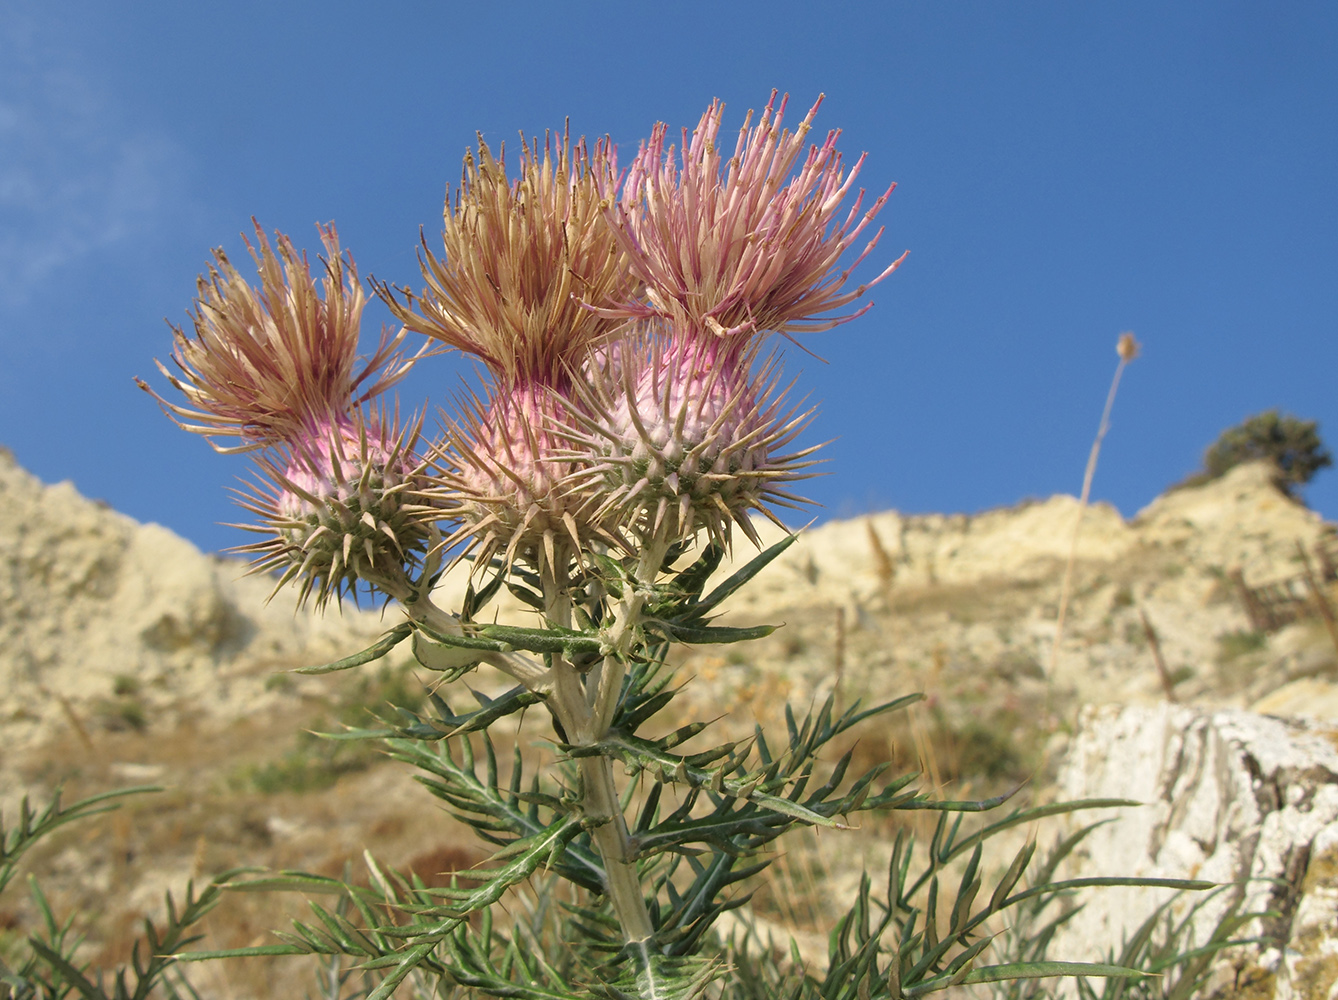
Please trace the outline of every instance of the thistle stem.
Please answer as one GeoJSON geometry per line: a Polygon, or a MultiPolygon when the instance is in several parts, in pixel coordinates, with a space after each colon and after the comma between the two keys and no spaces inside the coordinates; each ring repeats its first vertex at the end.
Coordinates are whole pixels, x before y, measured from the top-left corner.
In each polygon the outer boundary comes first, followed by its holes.
{"type": "Polygon", "coordinates": [[[645,903],[630,837],[614,783],[611,758],[600,755],[580,759],[585,815],[594,825],[592,835],[605,866],[606,888],[623,929],[625,940],[630,944],[648,941],[653,937],[654,931],[645,903]]]}
{"type": "MultiPolygon", "coordinates": [[[[591,827],[591,836],[604,864],[604,884],[627,943],[634,944],[650,941],[655,933],[644,899],[633,846],[615,784],[611,758],[602,754],[578,758],[581,777],[581,811],[591,827]]],[[[553,656],[553,687],[549,702],[574,746],[593,746],[606,736],[622,683],[624,663],[616,652],[606,656],[602,664],[583,681],[580,674],[560,653],[553,656]]],[[[553,624],[568,626],[570,616],[570,601],[565,581],[556,574],[544,580],[546,615],[553,624]]],[[[633,621],[620,614],[614,643],[627,647],[642,600],[633,602],[633,621]]]]}

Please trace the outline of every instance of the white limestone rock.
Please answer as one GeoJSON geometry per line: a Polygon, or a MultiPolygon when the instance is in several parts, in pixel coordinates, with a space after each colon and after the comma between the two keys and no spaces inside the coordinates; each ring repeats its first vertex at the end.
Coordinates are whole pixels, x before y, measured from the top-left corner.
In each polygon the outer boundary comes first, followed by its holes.
{"type": "MultiPolygon", "coordinates": [[[[1119,797],[1142,801],[1144,806],[1079,816],[1074,823],[1113,818],[1086,839],[1066,875],[1192,878],[1236,885],[1206,905],[1195,922],[1197,938],[1205,941],[1229,903],[1243,895],[1243,912],[1274,912],[1275,916],[1259,919],[1238,936],[1268,936],[1277,946],[1237,948],[1219,958],[1205,997],[1296,998],[1331,997],[1338,984],[1338,721],[1286,720],[1242,711],[1207,712],[1185,707],[1111,707],[1086,711],[1061,774],[1059,796],[1069,799],[1119,797]]],[[[1094,958],[1118,944],[1173,894],[1166,890],[1122,888],[1099,889],[1086,897],[1086,905],[1055,939],[1050,956],[1094,958]]],[[[1174,904],[1177,912],[1187,912],[1195,898],[1188,894],[1174,904]]]]}

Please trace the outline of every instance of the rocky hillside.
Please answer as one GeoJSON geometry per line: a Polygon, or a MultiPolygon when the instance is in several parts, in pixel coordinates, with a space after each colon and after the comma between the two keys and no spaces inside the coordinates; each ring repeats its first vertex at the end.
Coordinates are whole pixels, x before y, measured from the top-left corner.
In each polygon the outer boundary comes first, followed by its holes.
{"type": "MultiPolygon", "coordinates": [[[[1169,492],[1127,522],[1110,506],[1097,504],[1083,513],[1065,633],[1057,655],[1053,649],[1061,582],[1080,508],[1076,498],[1061,496],[974,515],[880,513],[810,529],[729,606],[729,624],[783,623],[785,627],[741,653],[700,649],[686,660],[704,704],[740,703],[763,691],[762,705],[778,690],[804,701],[840,683],[846,694],[880,698],[924,690],[949,717],[1009,716],[1018,719],[1024,744],[1041,732],[1066,728],[1082,705],[1160,701],[1166,696],[1142,618],[1147,617],[1180,701],[1287,712],[1338,709],[1326,683],[1338,667],[1334,646],[1317,620],[1293,625],[1270,637],[1253,631],[1231,573],[1253,586],[1300,573],[1297,543],[1309,550],[1333,530],[1319,516],[1275,489],[1267,466],[1250,464],[1202,487],[1169,492]]],[[[716,575],[722,579],[756,553],[744,542],[716,575]]],[[[500,618],[521,623],[528,613],[518,602],[500,603],[500,618]]],[[[465,582],[460,575],[443,583],[445,604],[457,601],[465,582]]],[[[765,543],[781,538],[779,528],[758,524],[765,543]]]]}
{"type": "Polygon", "coordinates": [[[8,514],[0,524],[0,719],[4,719],[6,748],[16,751],[47,741],[74,716],[87,725],[136,725],[138,718],[171,728],[187,717],[228,719],[268,709],[283,697],[268,683],[275,672],[341,653],[381,631],[380,616],[356,611],[319,616],[294,610],[286,596],[266,604],[272,584],[246,575],[243,562],[206,555],[159,524],[141,524],[77,493],[71,484],[43,485],[0,449],[0,503],[8,514]],[[134,688],[136,708],[123,699],[134,688]]]}
{"type": "MultiPolygon", "coordinates": [[[[1251,630],[1228,573],[1238,568],[1252,584],[1297,573],[1296,544],[1311,547],[1328,528],[1317,515],[1273,489],[1264,466],[1244,466],[1218,482],[1165,495],[1127,523],[1110,507],[1096,504],[1084,514],[1065,640],[1051,670],[1051,651],[1060,580],[1079,506],[1067,495],[972,516],[881,513],[811,529],[729,607],[729,622],[784,622],[786,627],[748,651],[749,668],[725,683],[746,687],[760,668],[810,692],[833,682],[838,672],[853,691],[881,694],[917,687],[968,693],[985,680],[1042,681],[1056,696],[1086,704],[1161,698],[1139,612],[1152,622],[1181,698],[1248,707],[1290,680],[1323,675],[1333,656],[1313,626],[1294,626],[1235,665],[1222,639],[1251,630]]],[[[157,524],[142,525],[78,494],[69,483],[44,486],[0,452],[0,499],[9,515],[0,526],[0,713],[12,748],[40,743],[76,714],[114,716],[117,693],[135,687],[140,706],[155,724],[173,725],[184,715],[229,719],[266,710],[294,694],[293,684],[273,682],[276,672],[355,649],[386,627],[381,613],[347,608],[322,616],[294,608],[286,592],[268,604],[269,582],[245,575],[244,563],[206,554],[157,524]]],[[[691,662],[708,680],[723,672],[707,650],[691,662]]],[[[755,553],[744,542],[717,575],[722,578],[755,553]]],[[[465,583],[459,573],[442,584],[442,602],[449,605],[465,583]]],[[[501,618],[525,621],[526,610],[501,601],[501,618]]],[[[326,681],[294,680],[300,691],[316,692],[326,681]]],[[[758,526],[765,542],[781,537],[774,525],[758,526]]]]}
{"type": "MultiPolygon", "coordinates": [[[[1079,509],[1076,499],[1062,496],[971,516],[877,514],[811,529],[727,609],[730,624],[783,623],[785,627],[752,647],[691,648],[682,657],[688,697],[724,730],[777,721],[785,699],[802,705],[835,689],[846,700],[926,691],[930,699],[903,718],[863,737],[861,754],[924,770],[929,786],[969,795],[1027,781],[1041,797],[1067,761],[1097,752],[1082,706],[1114,706],[1108,712],[1154,710],[1172,697],[1192,712],[1248,711],[1338,718],[1338,657],[1323,625],[1311,619],[1268,634],[1252,629],[1231,574],[1254,586],[1298,573],[1297,544],[1311,550],[1330,529],[1317,515],[1277,492],[1265,468],[1247,465],[1217,482],[1163,495],[1129,522],[1101,504],[1083,514],[1065,639],[1053,652],[1061,579],[1079,509]],[[1156,670],[1149,634],[1159,645],[1167,678],[1156,670]]],[[[338,871],[366,847],[388,862],[432,873],[470,861],[470,847],[399,769],[369,752],[323,749],[301,731],[365,718],[365,708],[422,696],[405,648],[362,675],[306,678],[285,671],[360,649],[387,626],[380,612],[349,609],[322,617],[295,610],[287,593],[266,604],[270,586],[234,561],[206,555],[158,525],[142,525],[81,496],[69,484],[43,485],[0,452],[0,499],[9,515],[0,526],[0,802],[7,814],[24,791],[43,796],[60,782],[79,793],[149,780],[168,787],[166,795],[31,858],[59,905],[90,913],[90,958],[112,962],[123,956],[131,917],[156,910],[163,889],[238,863],[338,871]],[[110,888],[127,902],[112,912],[98,904],[110,888]]],[[[276,917],[251,905],[219,911],[212,941],[219,947],[262,942],[276,917]]],[[[301,995],[305,987],[261,962],[244,985],[214,983],[216,996],[301,995]]],[[[34,919],[30,904],[0,901],[0,939],[34,919]]],[[[852,834],[850,860],[881,864],[879,838],[852,834]]],[[[465,583],[459,573],[442,582],[442,604],[456,604],[465,583]]],[[[1072,767],[1059,780],[1085,794],[1113,794],[1076,779],[1072,767]]],[[[525,622],[524,609],[501,603],[498,616],[525,622]]],[[[774,919],[762,892],[754,905],[759,920],[774,919]]],[[[754,554],[744,542],[734,554],[734,567],[754,554]]],[[[779,921],[788,933],[819,931],[779,921]]]]}

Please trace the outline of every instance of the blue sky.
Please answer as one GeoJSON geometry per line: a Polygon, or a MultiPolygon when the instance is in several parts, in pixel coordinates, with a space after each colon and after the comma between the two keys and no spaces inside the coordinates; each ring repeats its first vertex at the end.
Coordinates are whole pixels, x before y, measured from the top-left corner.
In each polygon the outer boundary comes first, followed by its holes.
{"type": "MultiPolygon", "coordinates": [[[[909,248],[907,264],[873,293],[875,308],[861,320],[805,341],[827,364],[790,351],[800,389],[823,403],[811,439],[832,438],[825,475],[808,486],[824,517],[879,509],[973,511],[1078,488],[1123,329],[1135,330],[1146,351],[1126,374],[1093,492],[1130,515],[1191,470],[1220,429],[1271,406],[1315,419],[1338,445],[1338,193],[1338,8],[1331,4],[668,3],[504,4],[285,2],[178,3],[8,0],[0,12],[0,441],[44,481],[66,480],[138,519],[160,521],[211,550],[241,541],[226,490],[247,467],[172,427],[132,382],[170,349],[165,319],[184,321],[199,273],[218,244],[237,254],[251,215],[315,250],[317,221],[334,220],[365,275],[416,284],[418,230],[436,236],[444,190],[477,131],[493,143],[559,126],[612,137],[627,154],[658,120],[692,126],[713,97],[725,99],[727,131],[779,87],[801,112],[820,91],[828,95],[816,125],[841,128],[848,159],[866,150],[868,188],[900,184],[880,219],[887,230],[868,272],[909,248]]],[[[467,368],[442,360],[421,368],[400,392],[406,405],[445,404],[467,368]]],[[[1307,493],[1313,507],[1338,517],[1338,472],[1322,472],[1307,493]]],[[[386,316],[370,310],[369,338],[386,316]]]]}

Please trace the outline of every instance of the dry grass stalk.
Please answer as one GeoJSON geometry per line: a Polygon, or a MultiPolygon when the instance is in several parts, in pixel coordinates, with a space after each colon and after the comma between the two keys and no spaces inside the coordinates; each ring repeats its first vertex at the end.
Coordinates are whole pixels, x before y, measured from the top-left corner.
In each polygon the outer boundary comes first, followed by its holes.
{"type": "Polygon", "coordinates": [[[1320,580],[1316,575],[1308,554],[1303,544],[1298,539],[1296,546],[1303,569],[1305,578],[1318,612],[1336,649],[1338,649],[1338,623],[1320,580]]]}
{"type": "Polygon", "coordinates": [[[1174,683],[1161,652],[1159,637],[1144,610],[1139,607],[1139,615],[1158,673],[1160,682],[1167,700],[1175,704],[1178,700],[1174,690],[1174,683]]]}
{"type": "Polygon", "coordinates": [[[1103,440],[1109,428],[1110,415],[1123,372],[1128,363],[1138,356],[1140,347],[1132,332],[1126,331],[1120,335],[1117,345],[1119,361],[1109,389],[1098,430],[1091,449],[1086,467],[1077,517],[1075,521],[1061,589],[1056,628],[1047,674],[1050,679],[1054,674],[1062,641],[1068,604],[1071,596],[1072,580],[1082,519],[1089,502],[1091,487],[1103,440]]]}
{"type": "Polygon", "coordinates": [[[871,519],[865,521],[873,557],[875,572],[884,590],[890,589],[895,577],[895,565],[876,530],[871,519]]]}
{"type": "Polygon", "coordinates": [[[834,689],[839,695],[844,674],[846,661],[846,626],[845,607],[840,607],[836,609],[835,624],[834,663],[834,689]]]}

